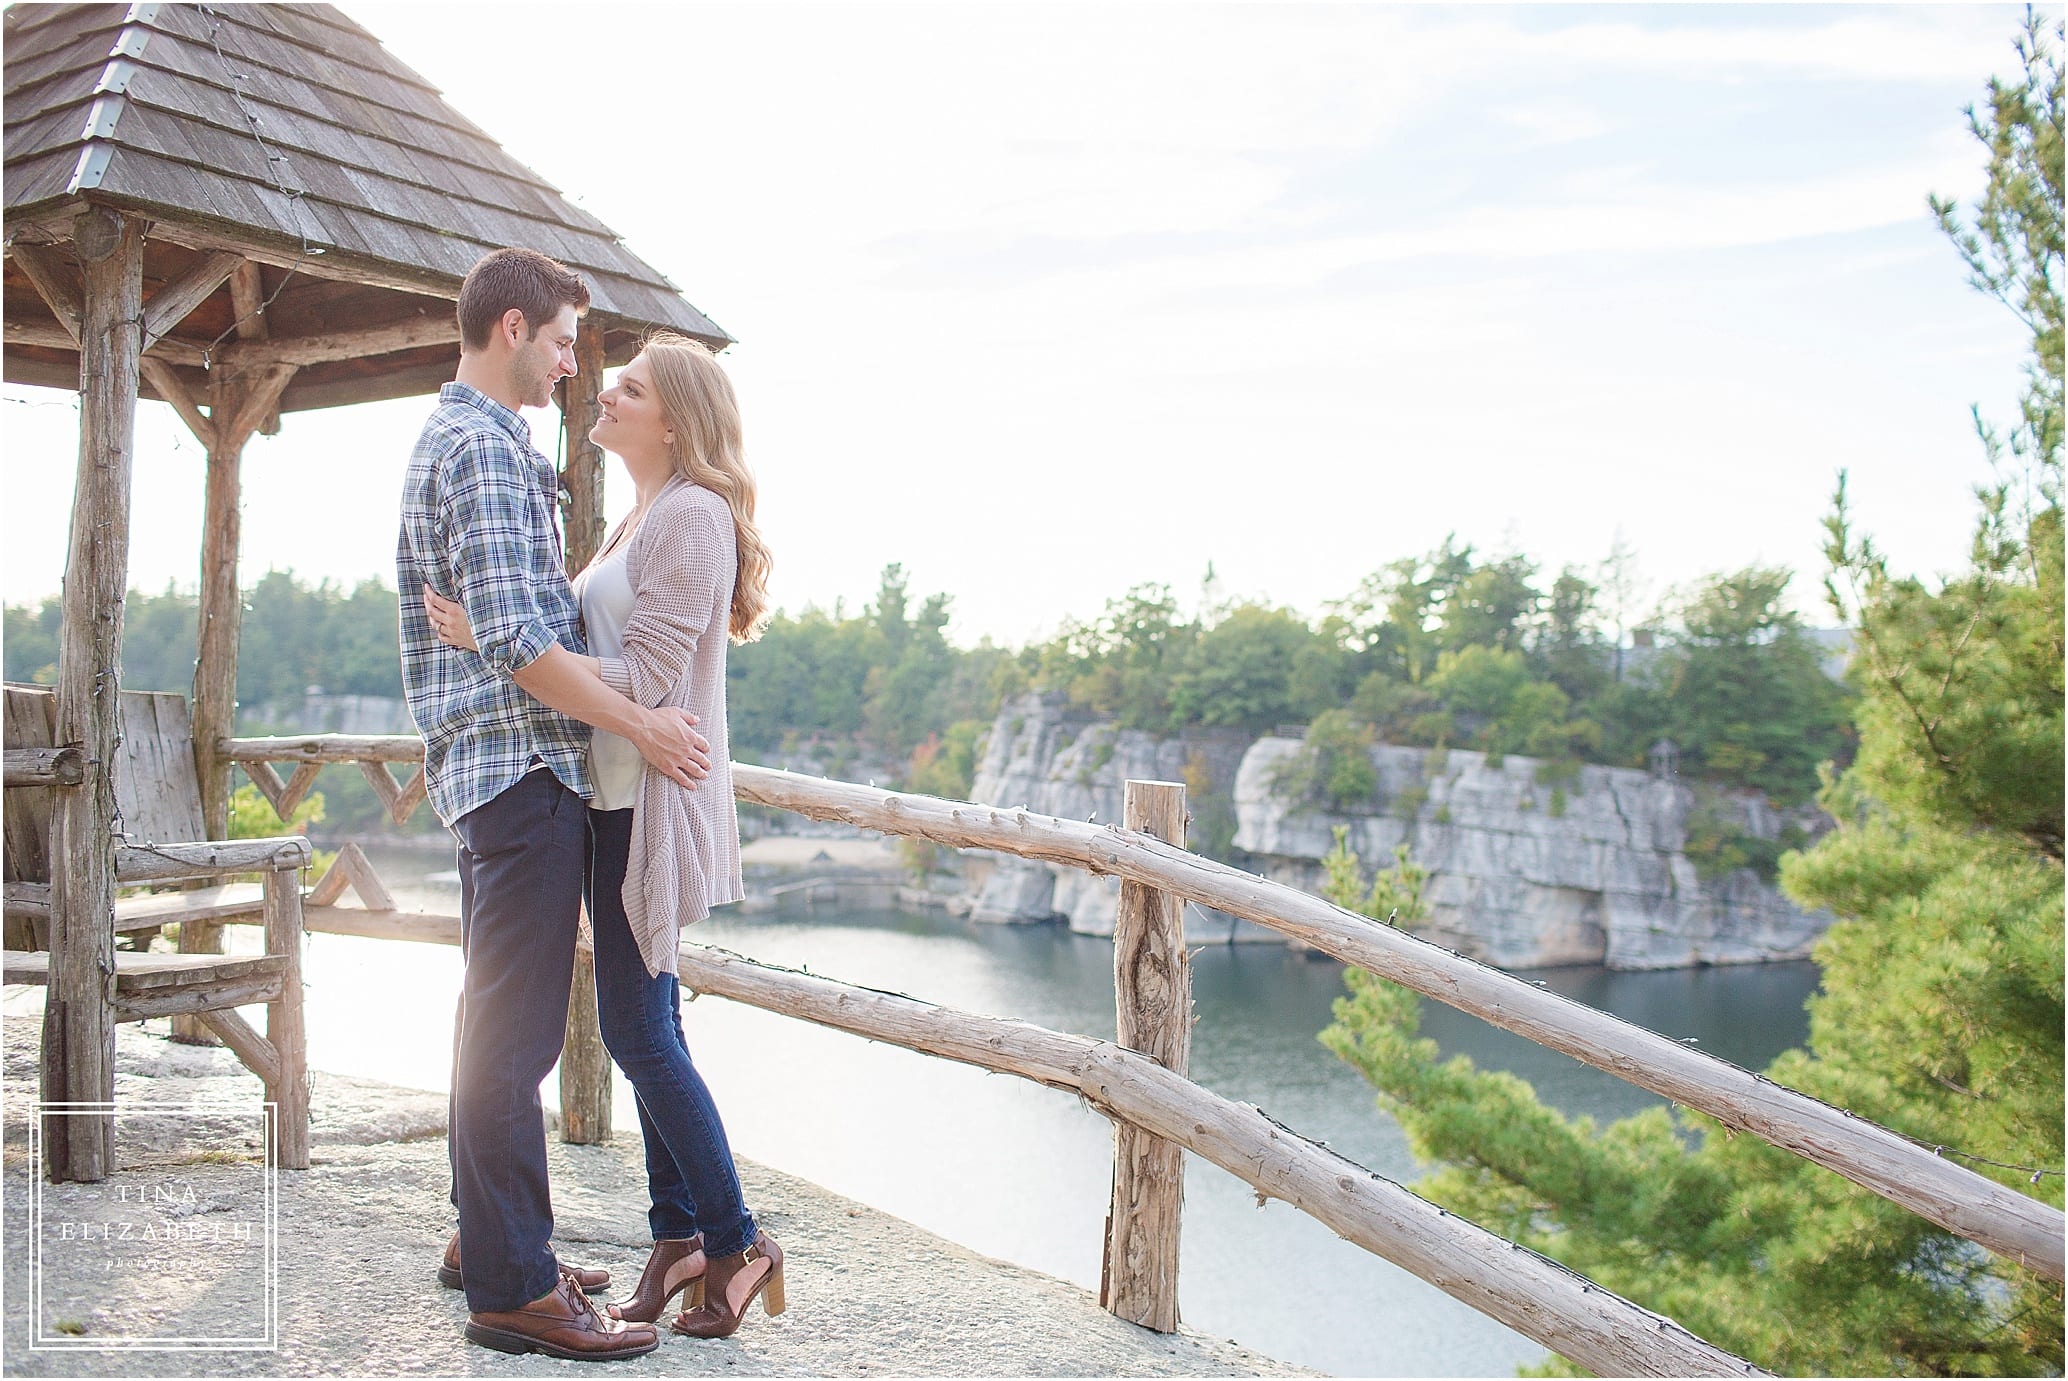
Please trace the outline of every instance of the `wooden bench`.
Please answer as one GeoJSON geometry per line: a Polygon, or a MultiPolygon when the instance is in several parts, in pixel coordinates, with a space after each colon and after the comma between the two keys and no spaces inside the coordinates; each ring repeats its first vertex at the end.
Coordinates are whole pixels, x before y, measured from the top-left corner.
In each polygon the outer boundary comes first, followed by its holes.
{"type": "MultiPolygon", "coordinates": [[[[267,1100],[277,1106],[278,1165],[305,1169],[309,1163],[307,1066],[302,1010],[301,948],[304,931],[299,873],[312,855],[307,840],[298,836],[216,842],[205,839],[190,720],[183,696],[168,693],[122,692],[119,706],[122,746],[114,774],[125,844],[117,850],[117,882],[127,884],[209,883],[194,890],[145,892],[116,899],[110,924],[118,935],[146,938],[164,925],[197,921],[263,924],[266,950],[260,955],[172,954],[117,948],[108,1002],[116,1022],[192,1014],[264,1081],[267,1100]],[[260,1036],[234,1009],[259,1003],[267,1007],[266,1033],[260,1036]],[[263,880],[257,884],[224,881],[255,870],[263,880]]],[[[5,983],[46,985],[50,980],[50,822],[54,791],[66,790],[62,746],[52,743],[53,697],[47,688],[9,684],[5,687],[5,983]]]]}

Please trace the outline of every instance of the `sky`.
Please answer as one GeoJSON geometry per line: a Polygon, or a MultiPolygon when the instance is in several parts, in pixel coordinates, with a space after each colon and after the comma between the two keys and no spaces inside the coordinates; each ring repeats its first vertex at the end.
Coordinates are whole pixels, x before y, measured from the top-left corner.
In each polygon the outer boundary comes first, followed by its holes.
{"type": "MultiPolygon", "coordinates": [[[[607,224],[740,342],[724,356],[741,397],[779,606],[861,609],[886,563],[902,562],[914,593],[948,592],[957,641],[1042,639],[1139,583],[1166,583],[1192,609],[1211,565],[1218,595],[1319,611],[1383,565],[1455,537],[1481,553],[1591,570],[1622,540],[1653,596],[1753,562],[1792,568],[1799,609],[1823,624],[1821,522],[1843,468],[1859,522],[1905,571],[1951,573],[1964,559],[1984,460],[1969,410],[2011,418],[2025,335],[2008,310],[1976,293],[1927,211],[1927,193],[1972,198],[1984,169],[1962,109],[2013,68],[2020,6],[1435,6],[1133,3],[470,5],[372,0],[342,6],[510,152],[607,224]]],[[[314,579],[389,578],[400,476],[428,399],[296,414],[245,450],[243,583],[277,567],[314,579]]],[[[34,602],[58,589],[77,445],[70,395],[9,386],[5,402],[6,602],[34,602]]],[[[197,582],[204,455],[165,406],[139,406],[131,584],[150,591],[197,582]]],[[[610,516],[630,508],[631,487],[612,461],[610,516]]],[[[553,412],[530,415],[550,454],[553,412]]]]}

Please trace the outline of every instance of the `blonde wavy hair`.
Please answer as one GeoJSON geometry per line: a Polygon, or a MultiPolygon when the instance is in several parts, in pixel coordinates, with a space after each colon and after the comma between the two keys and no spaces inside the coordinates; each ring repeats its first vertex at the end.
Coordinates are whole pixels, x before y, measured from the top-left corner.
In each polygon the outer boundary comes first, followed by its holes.
{"type": "Polygon", "coordinates": [[[736,528],[737,562],[728,629],[732,642],[743,643],[757,639],[769,619],[767,584],[772,565],[770,553],[753,521],[757,486],[744,460],[743,431],[737,399],[726,373],[706,345],[684,336],[663,332],[649,337],[641,344],[661,406],[678,442],[669,447],[675,470],[686,479],[725,498],[736,528]]]}

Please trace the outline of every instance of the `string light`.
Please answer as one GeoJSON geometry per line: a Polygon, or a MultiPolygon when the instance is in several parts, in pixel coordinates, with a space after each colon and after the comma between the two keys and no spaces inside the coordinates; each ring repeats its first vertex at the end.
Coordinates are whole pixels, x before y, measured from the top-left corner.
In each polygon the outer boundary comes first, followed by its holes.
{"type": "Polygon", "coordinates": [[[1914,1138],[1904,1137],[1920,1147],[1929,1145],[1935,1157],[1943,1158],[1949,1156],[2000,1169],[2030,1174],[2030,1184],[2038,1185],[2046,1175],[2063,1176],[2063,1171],[2049,1168],[2010,1164],[1965,1152],[1943,1145],[1933,1145],[1914,1138]]]}
{"type": "Polygon", "coordinates": [[[306,261],[325,252],[324,248],[311,242],[304,221],[302,202],[306,194],[305,189],[290,185],[278,168],[290,162],[286,155],[275,150],[259,131],[262,120],[246,100],[241,84],[249,80],[249,75],[236,71],[221,46],[219,34],[222,19],[212,7],[203,4],[197,9],[211,21],[210,42],[229,82],[233,99],[246,120],[248,129],[260,150],[275,188],[294,208],[295,229],[300,241],[300,253],[280,281],[254,310],[239,318],[202,349],[203,369],[212,370],[214,366],[213,351],[243,324],[264,314],[306,261]]]}

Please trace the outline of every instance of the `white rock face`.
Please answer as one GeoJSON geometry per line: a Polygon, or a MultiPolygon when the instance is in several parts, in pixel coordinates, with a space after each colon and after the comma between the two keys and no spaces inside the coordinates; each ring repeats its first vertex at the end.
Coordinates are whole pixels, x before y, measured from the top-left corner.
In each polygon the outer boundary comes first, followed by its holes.
{"type": "MultiPolygon", "coordinates": [[[[1493,965],[1522,968],[1586,962],[1637,970],[1805,957],[1832,917],[1804,913],[1748,869],[1704,883],[1683,851],[1695,793],[1680,783],[1633,770],[1585,766],[1554,803],[1553,788],[1537,782],[1538,761],[1514,756],[1491,768],[1481,752],[1378,746],[1371,751],[1380,782],[1371,813],[1336,814],[1282,796],[1272,785],[1276,768],[1301,748],[1299,740],[1268,737],[1247,745],[1225,735],[1163,738],[1070,716],[1057,698],[1029,695],[1007,706],[994,727],[971,793],[979,801],[1073,819],[1119,820],[1127,779],[1184,780],[1188,767],[1234,797],[1237,845],[1264,876],[1316,892],[1335,828],[1343,825],[1366,868],[1388,866],[1403,841],[1429,872],[1433,919],[1420,929],[1425,936],[1493,965]]],[[[1054,865],[1001,856],[969,900],[974,919],[1010,923],[1061,919],[1081,934],[1111,934],[1119,882],[1054,865]]],[[[1205,908],[1187,906],[1186,934],[1193,943],[1285,942],[1276,932],[1205,908]]],[[[1720,793],[1715,806],[1743,833],[1772,840],[1791,819],[1755,794],[1720,793]]]]}
{"type": "MultiPolygon", "coordinates": [[[[1182,781],[1203,776],[1224,794],[1232,788],[1248,740],[1235,734],[1209,732],[1164,738],[1069,714],[1058,697],[1029,694],[1003,707],[973,778],[972,800],[1064,818],[1109,823],[1122,820],[1126,780],[1182,781]]],[[[1119,881],[1061,866],[1002,856],[975,889],[970,912],[973,919],[1001,923],[1034,923],[1061,918],[1077,933],[1111,935],[1118,905],[1119,881]]],[[[1195,943],[1285,942],[1277,933],[1197,905],[1186,908],[1186,936],[1195,943]]]]}
{"type": "MultiPolygon", "coordinates": [[[[1493,768],[1481,752],[1378,745],[1372,751],[1383,814],[1338,815],[1286,799],[1272,788],[1274,770],[1303,746],[1296,739],[1264,738],[1248,751],[1237,776],[1238,846],[1261,858],[1268,877],[1313,891],[1339,825],[1367,868],[1390,865],[1395,847],[1404,842],[1432,876],[1427,893],[1433,914],[1422,935],[1501,968],[1599,962],[1623,970],[1804,958],[1832,919],[1828,913],[1805,913],[1747,868],[1704,883],[1683,851],[1695,793],[1680,783],[1634,770],[1588,766],[1563,789],[1554,815],[1553,789],[1537,782],[1538,760],[1512,756],[1493,768]]],[[[1735,829],[1772,840],[1790,820],[1755,793],[1719,793],[1717,803],[1735,829]]]]}

